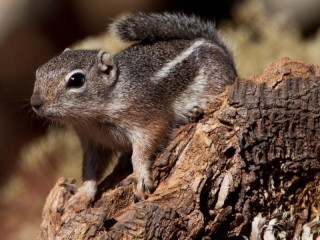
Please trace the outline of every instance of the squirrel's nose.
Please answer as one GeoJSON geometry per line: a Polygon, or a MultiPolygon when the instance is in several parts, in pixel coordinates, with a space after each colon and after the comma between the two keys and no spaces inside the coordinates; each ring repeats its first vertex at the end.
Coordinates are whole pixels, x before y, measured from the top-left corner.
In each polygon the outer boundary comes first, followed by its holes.
{"type": "Polygon", "coordinates": [[[38,110],[43,104],[44,103],[40,96],[38,95],[40,94],[33,94],[30,100],[30,103],[33,108],[38,110]]]}

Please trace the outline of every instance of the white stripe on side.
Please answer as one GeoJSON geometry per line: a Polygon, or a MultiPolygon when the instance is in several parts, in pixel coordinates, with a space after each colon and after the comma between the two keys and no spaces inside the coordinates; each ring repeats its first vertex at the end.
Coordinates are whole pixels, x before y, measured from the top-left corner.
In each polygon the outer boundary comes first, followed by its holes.
{"type": "Polygon", "coordinates": [[[156,82],[168,76],[171,71],[176,65],[180,63],[188,57],[200,46],[206,42],[202,40],[199,40],[195,42],[189,47],[183,51],[171,61],[167,63],[158,71],[157,71],[151,79],[152,81],[156,82]]]}

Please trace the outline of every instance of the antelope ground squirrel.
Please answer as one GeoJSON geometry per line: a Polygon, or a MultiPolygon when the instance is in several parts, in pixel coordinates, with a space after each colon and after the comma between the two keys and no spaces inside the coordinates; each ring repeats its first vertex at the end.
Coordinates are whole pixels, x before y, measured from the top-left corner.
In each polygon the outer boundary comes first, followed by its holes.
{"type": "Polygon", "coordinates": [[[98,183],[115,152],[120,152],[124,154],[131,154],[132,167],[136,178],[135,194],[139,199],[144,198],[153,189],[153,183],[150,171],[151,163],[151,157],[170,132],[173,127],[179,124],[184,124],[190,122],[190,115],[200,112],[211,102],[215,96],[223,91],[225,86],[233,83],[237,75],[231,55],[225,45],[219,37],[213,22],[202,20],[194,16],[188,16],[183,14],[161,13],[144,14],[142,13],[113,22],[109,28],[125,41],[135,41],[133,45],[113,56],[106,50],[67,50],[38,68],[31,103],[34,110],[37,114],[48,119],[64,123],[69,123],[73,126],[81,141],[83,149],[83,185],[73,197],[73,201],[85,196],[90,201],[94,198],[98,183]]]}

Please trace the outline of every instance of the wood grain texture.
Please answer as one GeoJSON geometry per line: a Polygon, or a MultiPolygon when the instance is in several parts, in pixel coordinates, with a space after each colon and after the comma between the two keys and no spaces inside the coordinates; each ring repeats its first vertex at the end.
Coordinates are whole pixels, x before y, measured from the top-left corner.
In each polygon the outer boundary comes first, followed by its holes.
{"type": "Polygon", "coordinates": [[[38,239],[222,239],[235,238],[265,239],[271,228],[274,236],[284,236],[288,239],[298,238],[305,233],[306,226],[310,228],[312,236],[319,234],[319,196],[320,110],[320,68],[315,65],[307,65],[286,58],[272,64],[259,76],[248,79],[238,79],[234,85],[227,88],[210,107],[204,117],[196,123],[183,126],[175,130],[167,145],[155,158],[153,169],[155,190],[147,200],[134,203],[133,190],[129,175],[117,188],[107,189],[102,186],[95,202],[90,207],[80,211],[64,209],[66,201],[72,195],[64,183],[73,183],[71,179],[61,178],[50,192],[44,207],[38,239]]]}

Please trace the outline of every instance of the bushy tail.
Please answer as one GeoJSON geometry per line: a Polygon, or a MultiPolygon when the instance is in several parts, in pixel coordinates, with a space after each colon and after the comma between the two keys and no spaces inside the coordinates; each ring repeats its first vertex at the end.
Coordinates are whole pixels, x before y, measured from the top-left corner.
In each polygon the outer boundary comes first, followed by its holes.
{"type": "Polygon", "coordinates": [[[151,41],[175,39],[183,39],[190,40],[199,38],[203,38],[215,43],[225,48],[224,45],[219,38],[214,22],[206,21],[202,20],[194,15],[188,16],[184,14],[170,13],[167,12],[163,13],[152,13],[148,14],[142,13],[132,16],[128,16],[111,24],[111,30],[115,32],[121,39],[128,41],[151,41]]]}

